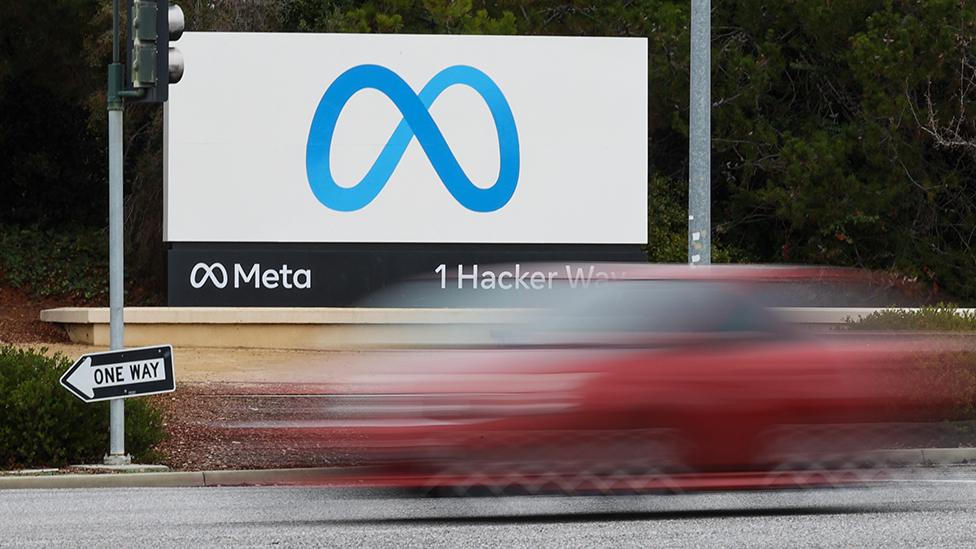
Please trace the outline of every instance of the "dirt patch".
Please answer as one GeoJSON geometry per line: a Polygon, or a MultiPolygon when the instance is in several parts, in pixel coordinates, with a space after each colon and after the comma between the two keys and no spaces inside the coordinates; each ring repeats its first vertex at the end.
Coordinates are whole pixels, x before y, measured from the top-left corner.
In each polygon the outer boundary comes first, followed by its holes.
{"type": "Polygon", "coordinates": [[[357,457],[348,447],[336,448],[327,437],[319,436],[307,426],[322,421],[328,421],[333,412],[328,397],[268,393],[260,387],[220,383],[192,383],[182,385],[176,393],[151,397],[163,412],[168,438],[156,448],[166,457],[166,465],[178,470],[249,469],[354,465],[357,457]]]}
{"type": "Polygon", "coordinates": [[[41,310],[51,308],[76,305],[76,303],[67,303],[63,300],[48,299],[31,297],[27,291],[6,286],[0,286],[0,342],[13,343],[64,343],[69,341],[65,330],[57,325],[40,321],[39,316],[41,310]]]}

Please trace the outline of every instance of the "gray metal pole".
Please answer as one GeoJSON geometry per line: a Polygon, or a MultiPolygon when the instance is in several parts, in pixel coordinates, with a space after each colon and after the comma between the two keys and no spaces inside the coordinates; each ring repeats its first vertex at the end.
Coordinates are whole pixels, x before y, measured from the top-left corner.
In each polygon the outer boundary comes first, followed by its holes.
{"type": "MultiPolygon", "coordinates": [[[[109,212],[110,322],[110,347],[113,351],[124,347],[123,297],[123,154],[122,146],[123,126],[123,113],[121,109],[109,109],[109,212]]],[[[105,458],[105,464],[115,465],[129,463],[131,459],[125,454],[124,441],[124,399],[110,400],[110,453],[105,458]]]]}
{"type": "Polygon", "coordinates": [[[710,112],[711,108],[710,75],[711,66],[710,51],[710,0],[692,0],[691,5],[690,109],[689,150],[690,161],[689,176],[689,203],[688,260],[690,265],[708,265],[711,261],[710,154],[710,112]]]}
{"type": "MultiPolygon", "coordinates": [[[[108,101],[109,163],[109,255],[110,278],[109,282],[110,320],[110,348],[115,351],[124,347],[123,296],[123,104],[119,93],[121,85],[119,58],[120,23],[119,0],[113,0],[113,63],[109,71],[108,101]]],[[[110,400],[110,449],[103,462],[108,465],[128,464],[132,460],[125,454],[124,435],[124,399],[110,400]]]]}

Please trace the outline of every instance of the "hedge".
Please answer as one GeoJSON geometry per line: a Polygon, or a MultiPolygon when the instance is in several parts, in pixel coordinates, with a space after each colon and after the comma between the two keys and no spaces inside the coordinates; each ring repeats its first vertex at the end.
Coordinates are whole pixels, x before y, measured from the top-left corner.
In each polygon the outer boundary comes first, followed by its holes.
{"type": "MultiPolygon", "coordinates": [[[[71,366],[71,360],[59,353],[49,356],[46,349],[23,349],[0,343],[0,469],[44,467],[58,467],[71,464],[100,462],[108,447],[109,414],[107,402],[85,404],[59,385],[59,377],[71,366]]],[[[162,414],[143,399],[130,399],[126,404],[126,450],[138,461],[156,458],[152,448],[164,438],[162,414]]]]}
{"type": "Polygon", "coordinates": [[[955,305],[947,304],[940,304],[935,306],[928,306],[913,310],[893,309],[887,309],[874,312],[857,320],[847,317],[846,328],[859,330],[908,330],[931,331],[976,331],[976,315],[971,311],[960,311],[955,305]]]}

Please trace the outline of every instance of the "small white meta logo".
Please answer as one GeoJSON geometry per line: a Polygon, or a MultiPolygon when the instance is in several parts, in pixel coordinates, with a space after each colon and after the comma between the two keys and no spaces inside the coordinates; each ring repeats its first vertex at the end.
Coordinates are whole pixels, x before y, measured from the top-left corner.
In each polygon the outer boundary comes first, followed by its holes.
{"type": "MultiPolygon", "coordinates": [[[[261,265],[256,263],[245,269],[240,263],[234,263],[233,268],[233,288],[240,288],[242,284],[252,284],[255,289],[265,288],[270,289],[282,288],[287,289],[311,289],[311,269],[290,269],[286,263],[277,269],[261,269],[261,265]]],[[[224,289],[229,284],[229,277],[227,269],[220,263],[207,264],[202,262],[196,264],[190,272],[190,285],[196,289],[202,288],[209,280],[217,289],[224,289]]]]}
{"type": "Polygon", "coordinates": [[[193,288],[200,289],[209,279],[218,289],[223,289],[228,284],[228,273],[222,264],[218,263],[214,263],[209,265],[204,263],[197,263],[190,272],[190,283],[193,288]],[[202,271],[202,276],[199,275],[202,271]],[[218,272],[220,276],[218,279],[218,272]]]}

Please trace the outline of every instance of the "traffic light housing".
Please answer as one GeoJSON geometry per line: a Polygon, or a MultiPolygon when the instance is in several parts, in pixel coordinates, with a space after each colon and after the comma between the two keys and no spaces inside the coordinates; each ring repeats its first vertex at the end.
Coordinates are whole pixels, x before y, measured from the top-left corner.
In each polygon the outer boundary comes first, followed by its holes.
{"type": "Polygon", "coordinates": [[[143,95],[129,100],[135,102],[161,103],[168,99],[168,85],[177,83],[182,77],[184,68],[182,56],[178,49],[169,45],[181,37],[184,29],[184,16],[181,8],[167,0],[129,0],[129,44],[128,80],[134,90],[144,90],[143,95]]]}

